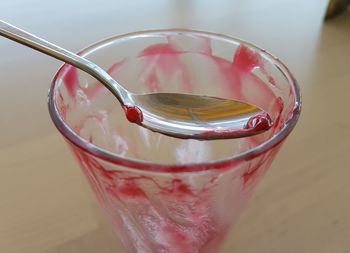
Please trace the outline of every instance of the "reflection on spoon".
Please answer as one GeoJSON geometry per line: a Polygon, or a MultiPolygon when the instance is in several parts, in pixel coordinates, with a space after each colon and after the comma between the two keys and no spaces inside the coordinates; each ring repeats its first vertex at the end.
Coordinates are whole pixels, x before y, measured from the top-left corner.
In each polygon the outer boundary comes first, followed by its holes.
{"type": "Polygon", "coordinates": [[[137,95],[133,95],[134,103],[138,105],[142,108],[143,116],[142,121],[137,123],[153,131],[161,132],[161,133],[179,138],[189,138],[210,140],[215,139],[238,138],[258,134],[268,130],[273,125],[270,116],[257,107],[253,105],[242,102],[211,97],[185,94],[169,93],[153,93],[155,94],[137,95]]]}
{"type": "Polygon", "coordinates": [[[109,89],[118,100],[124,109],[126,116],[129,121],[140,125],[153,131],[179,138],[210,139],[238,138],[258,134],[268,130],[272,125],[272,121],[269,115],[257,107],[243,102],[211,97],[205,96],[170,93],[136,94],[130,93],[111,77],[108,73],[98,66],[90,61],[71,52],[0,20],[0,35],[15,41],[63,61],[76,67],[88,73],[100,81],[105,87],[109,89]]]}

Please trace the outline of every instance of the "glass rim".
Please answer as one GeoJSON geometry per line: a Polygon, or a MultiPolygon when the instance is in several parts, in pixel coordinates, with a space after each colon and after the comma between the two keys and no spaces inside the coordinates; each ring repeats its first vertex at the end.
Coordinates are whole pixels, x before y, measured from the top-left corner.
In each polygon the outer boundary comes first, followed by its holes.
{"type": "Polygon", "coordinates": [[[136,37],[158,34],[170,33],[187,34],[194,34],[217,38],[221,40],[240,43],[256,50],[260,53],[264,53],[281,72],[294,89],[295,95],[295,100],[292,115],[284,124],[283,128],[271,137],[259,145],[240,153],[221,159],[204,162],[183,164],[174,164],[158,163],[129,158],[123,157],[102,148],[89,142],[77,134],[68,126],[60,115],[54,99],[55,95],[54,92],[58,77],[65,68],[65,66],[71,66],[66,63],[62,65],[54,75],[48,95],[48,105],[49,113],[54,124],[61,134],[71,143],[76,147],[102,160],[133,169],[150,172],[176,173],[193,172],[218,169],[223,169],[228,168],[243,161],[250,160],[270,150],[279,144],[288,136],[295,126],[301,113],[301,97],[299,85],[289,69],[285,64],[276,57],[267,51],[258,47],[251,43],[240,39],[225,35],[216,33],[187,29],[162,29],[158,30],[147,30],[112,36],[101,40],[81,50],[78,54],[83,57],[97,50],[114,42],[114,41],[136,37]]]}

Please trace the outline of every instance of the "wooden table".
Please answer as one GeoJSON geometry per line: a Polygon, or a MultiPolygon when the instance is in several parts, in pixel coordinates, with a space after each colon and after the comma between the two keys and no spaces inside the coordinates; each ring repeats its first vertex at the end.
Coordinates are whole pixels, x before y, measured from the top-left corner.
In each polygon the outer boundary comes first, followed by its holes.
{"type": "MultiPolygon", "coordinates": [[[[350,98],[350,15],[349,11],[328,22],[322,23],[327,0],[283,0],[246,1],[236,0],[219,1],[201,0],[127,1],[107,0],[93,1],[75,0],[48,1],[32,0],[0,0],[1,18],[70,49],[75,51],[97,40],[111,35],[144,29],[179,27],[207,30],[237,36],[253,42],[277,55],[292,69],[300,83],[303,95],[303,112],[299,124],[288,140],[265,178],[258,188],[250,205],[226,243],[223,252],[252,253],[258,252],[275,253],[317,252],[322,253],[350,253],[350,118],[348,102],[350,98]]],[[[115,239],[110,228],[106,223],[86,182],[62,139],[49,119],[46,105],[47,91],[52,77],[61,63],[4,39],[0,39],[0,253],[109,253],[122,252],[121,246],[115,239]]]]}

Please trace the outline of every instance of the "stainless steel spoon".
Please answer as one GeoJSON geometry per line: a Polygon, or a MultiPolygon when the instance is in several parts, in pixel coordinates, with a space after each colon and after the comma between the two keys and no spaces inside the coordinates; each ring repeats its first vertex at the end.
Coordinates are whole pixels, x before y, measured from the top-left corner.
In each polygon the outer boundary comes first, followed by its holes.
{"type": "Polygon", "coordinates": [[[136,123],[151,130],[171,136],[181,138],[185,138],[204,139],[209,140],[213,139],[234,138],[244,137],[261,133],[269,129],[272,125],[271,117],[256,106],[242,102],[205,96],[170,93],[136,94],[130,93],[124,88],[105,71],[95,64],[88,60],[38,37],[0,20],[0,35],[27,46],[72,65],[86,72],[94,77],[113,93],[123,107],[129,121],[136,123]]]}

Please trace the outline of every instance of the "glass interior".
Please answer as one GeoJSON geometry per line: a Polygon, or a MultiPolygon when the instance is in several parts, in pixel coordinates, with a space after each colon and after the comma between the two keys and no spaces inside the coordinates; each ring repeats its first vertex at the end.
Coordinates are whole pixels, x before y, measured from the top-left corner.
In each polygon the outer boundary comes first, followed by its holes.
{"type": "Polygon", "coordinates": [[[274,122],[273,128],[263,134],[255,136],[237,139],[208,141],[186,140],[178,139],[159,134],[128,122],[118,101],[107,89],[91,76],[69,65],[65,65],[58,73],[53,88],[53,96],[59,116],[69,129],[88,142],[123,158],[161,164],[179,164],[200,163],[228,158],[262,144],[278,133],[293,116],[293,111],[297,103],[297,92],[289,79],[280,69],[275,59],[265,52],[247,43],[217,35],[191,31],[157,31],[138,33],[112,38],[89,48],[80,54],[103,68],[124,87],[131,92],[138,93],[172,92],[204,95],[239,100],[254,104],[262,108],[270,114],[274,122]]]}

